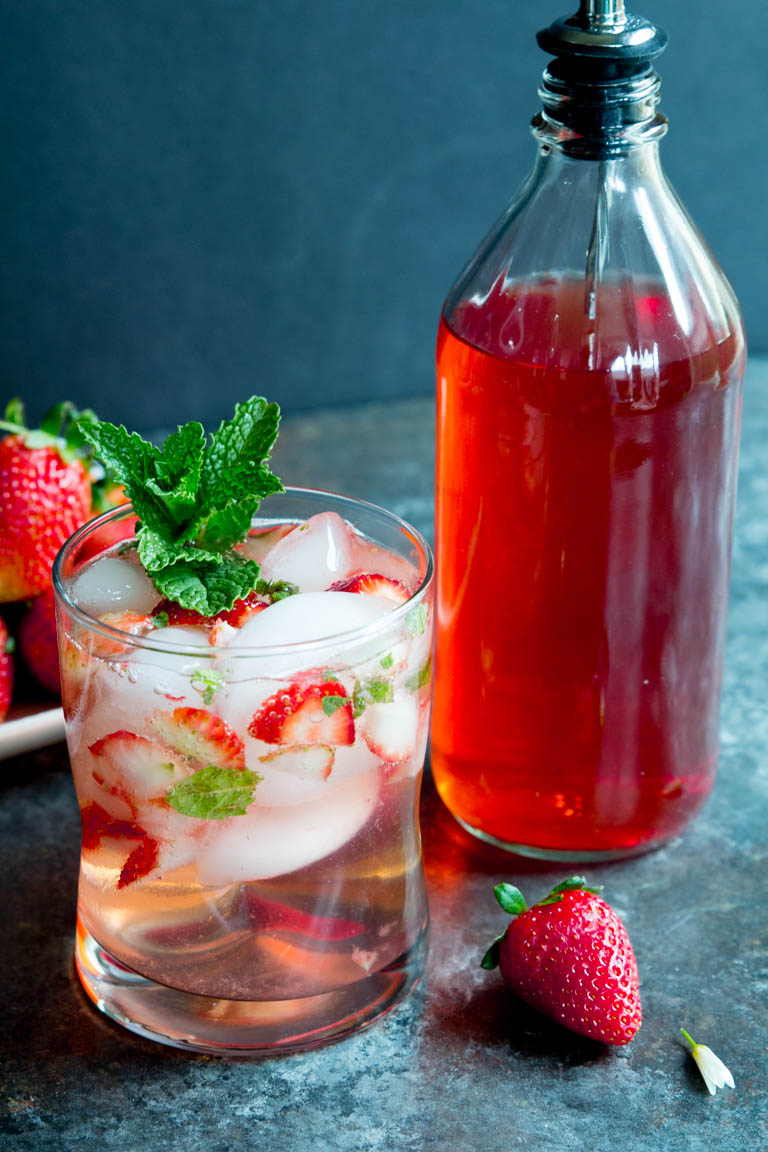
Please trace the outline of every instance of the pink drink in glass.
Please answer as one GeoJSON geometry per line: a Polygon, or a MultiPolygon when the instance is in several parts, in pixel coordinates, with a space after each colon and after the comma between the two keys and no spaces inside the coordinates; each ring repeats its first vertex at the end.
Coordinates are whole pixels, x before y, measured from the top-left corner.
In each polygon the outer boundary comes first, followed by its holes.
{"type": "Polygon", "coordinates": [[[260,563],[264,580],[288,582],[300,591],[268,604],[269,596],[255,596],[212,622],[162,606],[129,541],[100,553],[99,538],[130,512],[122,509],[82,529],[63,549],[55,571],[68,745],[83,824],[76,958],[83,987],[102,1010],[136,1032],[175,1045],[216,1052],[303,1048],[339,1037],[379,1016],[408,992],[420,973],[426,942],[427,913],[418,822],[418,800],[428,723],[431,637],[431,560],[428,546],[414,529],[376,507],[311,491],[291,490],[265,501],[243,550],[260,563]]]}

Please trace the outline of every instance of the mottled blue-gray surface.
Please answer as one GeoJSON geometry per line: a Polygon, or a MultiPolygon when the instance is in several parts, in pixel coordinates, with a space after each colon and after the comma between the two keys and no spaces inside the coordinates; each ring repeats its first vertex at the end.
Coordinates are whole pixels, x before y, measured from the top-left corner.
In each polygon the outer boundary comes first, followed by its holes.
{"type": "MultiPolygon", "coordinates": [[[[752,363],[748,372],[719,779],[712,797],[691,830],[666,848],[637,860],[589,869],[626,921],[640,964],[645,1024],[631,1045],[617,1050],[579,1039],[523,1008],[506,993],[497,974],[480,971],[478,957],[504,922],[491,894],[492,884],[505,877],[535,897],[564,874],[563,866],[533,864],[485,847],[462,832],[426,785],[422,821],[432,914],[432,941],[428,979],[409,1000],[368,1031],[315,1053],[258,1061],[197,1058],[144,1042],[102,1019],[85,1001],[73,974],[71,957],[79,835],[76,805],[62,747],[0,766],[2,1021],[0,1032],[0,1152],[47,1152],[86,1148],[132,1152],[166,1148],[203,1152],[272,1147],[283,1152],[400,1152],[508,1152],[512,1149],[656,1152],[756,1152],[768,1146],[766,863],[768,859],[768,472],[768,363],[752,363]],[[737,1088],[710,1099],[678,1034],[682,1024],[721,1055],[734,1073],[737,1088]]],[[[287,420],[275,464],[284,477],[385,502],[428,531],[431,519],[432,416],[429,402],[419,400],[287,420]]]]}

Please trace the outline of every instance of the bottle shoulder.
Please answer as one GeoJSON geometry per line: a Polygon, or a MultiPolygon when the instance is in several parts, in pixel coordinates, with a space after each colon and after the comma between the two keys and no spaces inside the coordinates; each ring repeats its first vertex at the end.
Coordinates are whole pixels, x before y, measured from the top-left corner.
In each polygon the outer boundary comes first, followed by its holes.
{"type": "Polygon", "coordinates": [[[745,339],[739,306],[724,274],[654,158],[624,162],[537,163],[531,178],[483,243],[446,299],[443,316],[448,327],[461,339],[495,356],[527,360],[534,364],[605,369],[620,358],[630,362],[669,362],[702,355],[721,345],[733,346],[734,359],[743,358],[745,339]]]}

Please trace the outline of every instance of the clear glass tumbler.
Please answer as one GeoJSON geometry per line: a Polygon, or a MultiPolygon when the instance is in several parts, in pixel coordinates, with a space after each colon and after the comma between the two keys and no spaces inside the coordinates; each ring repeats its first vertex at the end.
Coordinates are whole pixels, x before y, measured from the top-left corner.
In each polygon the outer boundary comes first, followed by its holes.
{"type": "Polygon", "coordinates": [[[135,635],[109,613],[97,615],[77,603],[78,578],[96,555],[131,556],[131,541],[113,542],[133,529],[129,505],[89,523],[64,544],[54,568],[67,738],[83,827],[75,961],[85,991],[100,1010],[136,1033],[180,1048],[238,1054],[307,1048],[341,1037],[377,1018],[405,996],[419,978],[426,951],[428,917],[418,818],[419,791],[427,736],[430,691],[433,565],[429,546],[420,534],[396,516],[369,504],[311,490],[290,489],[263,502],[253,532],[274,538],[318,512],[335,512],[383,567],[403,565],[413,574],[411,597],[365,625],[317,638],[316,601],[299,595],[277,603],[294,640],[301,628],[299,612],[315,605],[314,639],[250,646],[245,629],[221,643],[190,644],[189,629],[169,627],[135,635]],[[316,710],[293,735],[274,722],[309,697],[316,710]]]}

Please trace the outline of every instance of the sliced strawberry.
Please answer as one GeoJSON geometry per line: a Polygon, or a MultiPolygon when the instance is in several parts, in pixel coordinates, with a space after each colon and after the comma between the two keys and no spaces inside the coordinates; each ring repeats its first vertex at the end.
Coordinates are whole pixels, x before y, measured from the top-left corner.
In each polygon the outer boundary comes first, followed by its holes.
{"type": "Polygon", "coordinates": [[[360,721],[363,738],[371,751],[387,764],[395,764],[407,759],[412,753],[415,746],[418,721],[418,707],[413,697],[404,696],[387,703],[374,703],[367,706],[360,721]]]}
{"type": "Polygon", "coordinates": [[[168,619],[164,622],[168,626],[205,626],[210,625],[212,619],[194,610],[185,608],[173,601],[165,599],[159,602],[152,611],[152,618],[162,615],[168,619]]]}
{"type": "Polygon", "coordinates": [[[135,822],[117,819],[111,815],[99,804],[91,802],[81,807],[82,837],[82,849],[87,850],[94,850],[99,847],[103,837],[122,839],[140,839],[144,836],[144,832],[135,822]]]}
{"type": "Polygon", "coordinates": [[[100,762],[93,772],[94,779],[110,794],[122,796],[131,804],[154,798],[162,798],[173,784],[189,774],[189,769],[169,752],[167,748],[145,737],[123,730],[119,730],[100,739],[90,746],[90,752],[100,762]]]}
{"type": "Polygon", "coordinates": [[[237,633],[237,629],[225,621],[217,620],[214,623],[210,631],[209,638],[209,644],[215,647],[220,647],[228,644],[237,633]]]}
{"type": "Polygon", "coordinates": [[[335,582],[328,590],[378,596],[383,597],[397,604],[403,603],[409,599],[410,593],[405,585],[399,581],[379,574],[371,573],[361,573],[347,579],[335,582]]]}
{"type": "Polygon", "coordinates": [[[254,715],[248,729],[250,735],[266,743],[283,745],[296,744],[350,745],[354,743],[354,725],[352,704],[343,685],[336,681],[331,680],[308,685],[294,683],[288,688],[265,701],[260,711],[254,715]]]}
{"type": "Polygon", "coordinates": [[[231,609],[221,611],[214,617],[214,621],[221,621],[237,628],[241,627],[246,621],[268,607],[267,603],[260,599],[254,590],[244,598],[236,600],[231,609]]]}
{"type": "Polygon", "coordinates": [[[148,874],[157,865],[159,847],[158,842],[149,836],[145,836],[129,855],[123,866],[117,884],[117,888],[121,889],[139,880],[148,874]]]}
{"type": "Polygon", "coordinates": [[[326,780],[330,777],[333,767],[335,755],[333,748],[326,745],[314,744],[305,746],[287,747],[259,758],[260,762],[300,779],[326,780]]]}
{"type": "Polygon", "coordinates": [[[260,598],[256,592],[252,591],[246,597],[236,600],[231,609],[223,610],[213,616],[206,616],[194,610],[184,608],[170,600],[163,600],[152,610],[152,617],[162,616],[167,617],[166,626],[178,625],[189,626],[215,627],[217,623],[222,622],[236,628],[240,627],[252,616],[265,609],[268,605],[260,598]]]}
{"type": "Polygon", "coordinates": [[[298,935],[313,941],[341,941],[355,938],[364,932],[365,926],[358,921],[314,915],[281,903],[267,900],[252,895],[246,897],[248,916],[251,926],[262,931],[285,932],[298,935]]]}
{"type": "Polygon", "coordinates": [[[170,712],[159,711],[154,713],[150,722],[163,741],[187,760],[200,764],[235,769],[245,769],[245,759],[243,742],[235,732],[217,716],[207,710],[183,707],[170,712]]]}
{"type": "MultiPolygon", "coordinates": [[[[102,622],[129,635],[136,636],[142,636],[150,630],[152,625],[152,620],[149,615],[132,611],[105,612],[100,618],[102,622]]],[[[102,658],[107,658],[124,655],[130,651],[130,646],[123,644],[116,640],[93,633],[93,654],[102,658]]]]}

